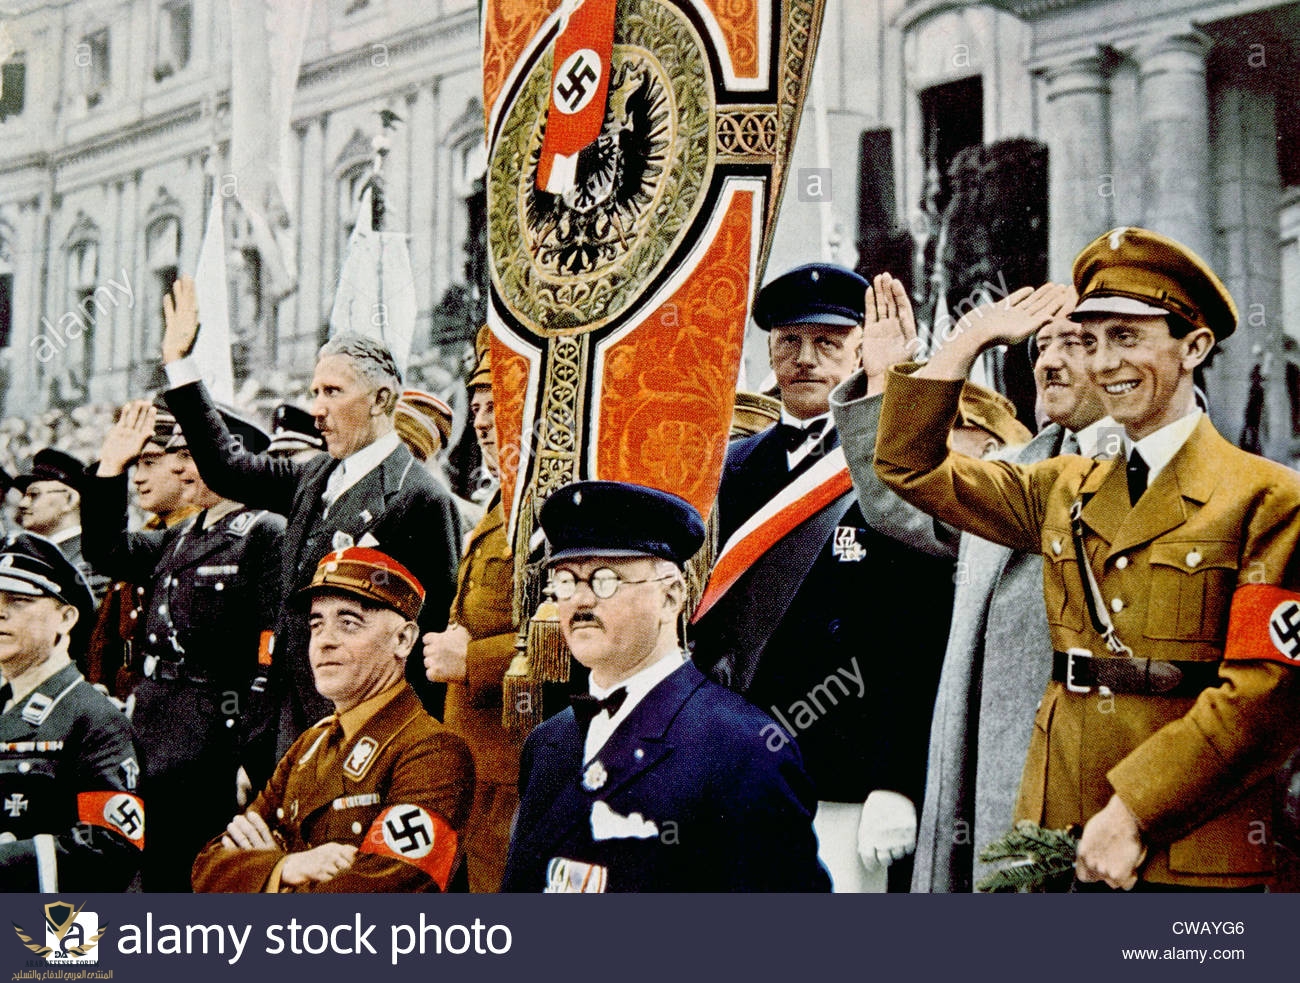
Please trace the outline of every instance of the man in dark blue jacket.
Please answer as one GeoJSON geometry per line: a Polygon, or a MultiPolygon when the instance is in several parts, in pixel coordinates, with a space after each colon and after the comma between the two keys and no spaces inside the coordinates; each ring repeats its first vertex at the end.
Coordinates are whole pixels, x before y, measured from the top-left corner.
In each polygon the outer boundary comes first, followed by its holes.
{"type": "Polygon", "coordinates": [[[576,659],[590,670],[590,693],[531,732],[519,766],[521,801],[502,890],[567,892],[732,891],[825,891],[830,881],[819,864],[812,820],[816,799],[796,749],[784,740],[772,719],[705,677],[686,659],[678,643],[677,624],[686,597],[682,566],[704,542],[703,521],[690,505],[676,496],[634,485],[586,480],[559,489],[545,504],[539,517],[550,547],[551,575],[562,631],[576,659]]]}

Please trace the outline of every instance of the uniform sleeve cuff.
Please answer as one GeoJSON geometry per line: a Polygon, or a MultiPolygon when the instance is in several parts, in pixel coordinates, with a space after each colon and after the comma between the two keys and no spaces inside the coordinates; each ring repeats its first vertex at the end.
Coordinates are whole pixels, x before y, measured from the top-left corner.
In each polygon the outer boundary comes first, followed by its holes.
{"type": "Polygon", "coordinates": [[[174,389],[201,381],[201,376],[198,367],[193,358],[187,356],[166,364],[164,368],[168,379],[169,389],[174,389]]]}

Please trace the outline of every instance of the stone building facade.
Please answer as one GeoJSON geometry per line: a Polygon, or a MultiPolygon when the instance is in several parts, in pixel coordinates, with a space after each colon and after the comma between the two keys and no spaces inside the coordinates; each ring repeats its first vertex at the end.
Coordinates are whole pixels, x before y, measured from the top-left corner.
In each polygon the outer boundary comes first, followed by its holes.
{"type": "MultiPolygon", "coordinates": [[[[950,162],[953,145],[1028,137],[1046,145],[1048,160],[1048,272],[1053,279],[1068,279],[1072,257],[1091,239],[1115,225],[1146,225],[1189,244],[1221,274],[1241,309],[1241,325],[1206,377],[1212,415],[1224,434],[1237,441],[1246,422],[1253,371],[1261,369],[1263,392],[1262,446],[1270,456],[1289,461],[1300,448],[1300,373],[1295,366],[1300,317],[1300,4],[1275,0],[878,0],[831,0],[794,172],[796,181],[830,168],[830,200],[789,190],[768,275],[819,256],[852,265],[891,233],[907,232],[920,241],[935,232],[925,202],[935,175],[950,162]],[[864,153],[863,133],[884,133],[888,165],[883,170],[864,153]]],[[[746,362],[751,384],[760,379],[767,361],[761,338],[754,338],[746,362]]]]}
{"type": "MultiPolygon", "coordinates": [[[[193,271],[211,198],[229,178],[231,44],[228,4],[219,0],[10,0],[1,12],[4,91],[0,95],[0,382],[5,383],[3,415],[33,415],[49,406],[119,401],[157,386],[162,296],[178,270],[193,271]]],[[[325,328],[361,185],[369,170],[380,109],[399,115],[387,168],[388,228],[408,232],[419,309],[415,344],[424,382],[452,392],[471,327],[476,257],[466,254],[475,194],[481,194],[482,122],[477,0],[317,0],[313,7],[293,111],[292,185],[285,190],[295,226],[299,288],[281,301],[272,297],[249,228],[232,196],[224,210],[238,384],[246,375],[286,392],[300,391],[325,328]]]]}
{"type": "MultiPolygon", "coordinates": [[[[1272,457],[1290,459],[1300,442],[1300,3],[1265,0],[828,0],[821,47],[767,274],[816,258],[905,272],[918,296],[926,293],[948,168],[964,147],[1023,139],[1047,152],[1046,273],[1064,279],[1077,248],[1113,225],[1147,225],[1189,243],[1221,273],[1241,308],[1242,324],[1206,377],[1213,416],[1224,433],[1238,440],[1252,405],[1262,406],[1261,444],[1272,457]],[[1249,398],[1258,376],[1264,400],[1249,398]]],[[[222,0],[7,0],[0,50],[0,386],[8,416],[84,401],[116,401],[156,385],[160,295],[177,268],[192,269],[215,179],[229,166],[229,24],[222,0]]],[[[454,373],[483,267],[472,221],[482,166],[477,0],[316,0],[294,107],[294,186],[288,189],[297,236],[298,290],[280,303],[269,297],[259,259],[237,207],[226,209],[238,369],[279,388],[298,386],[324,328],[380,108],[401,115],[389,166],[391,222],[409,233],[419,309],[416,346],[424,382],[455,397],[454,373]]],[[[756,388],[767,374],[765,338],[755,330],[747,346],[742,385],[756,388]]]]}

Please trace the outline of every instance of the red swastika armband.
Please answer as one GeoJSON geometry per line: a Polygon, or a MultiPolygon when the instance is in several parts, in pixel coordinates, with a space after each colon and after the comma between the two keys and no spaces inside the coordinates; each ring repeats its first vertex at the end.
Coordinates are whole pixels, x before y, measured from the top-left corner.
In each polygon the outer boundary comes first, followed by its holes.
{"type": "Polygon", "coordinates": [[[442,817],[415,804],[401,804],[388,807],[376,818],[359,849],[359,853],[390,857],[418,867],[431,877],[442,891],[446,890],[456,856],[458,841],[456,833],[442,817]]]}
{"type": "Polygon", "coordinates": [[[97,826],[110,830],[122,836],[139,849],[143,849],[145,841],[145,813],[143,800],[134,794],[118,791],[78,792],[77,802],[79,822],[97,826]]]}
{"type": "Polygon", "coordinates": [[[1247,584],[1237,589],[1233,596],[1224,660],[1267,660],[1300,668],[1300,593],[1269,585],[1247,584]]]}

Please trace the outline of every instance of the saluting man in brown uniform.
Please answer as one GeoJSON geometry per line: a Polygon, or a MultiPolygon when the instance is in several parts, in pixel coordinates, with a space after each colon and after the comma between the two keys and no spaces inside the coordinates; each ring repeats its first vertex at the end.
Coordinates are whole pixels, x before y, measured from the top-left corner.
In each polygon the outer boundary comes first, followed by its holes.
{"type": "Polygon", "coordinates": [[[1300,534],[1300,476],[1279,465],[1239,450],[1222,438],[1194,402],[1193,371],[1236,326],[1236,306],[1215,274],[1184,246],[1144,229],[1116,229],[1087,246],[1073,265],[1083,342],[1108,412],[1125,429],[1121,456],[1103,463],[1068,455],[1029,465],[980,461],[951,454],[943,443],[964,377],[976,356],[990,345],[1019,342],[1073,300],[1067,287],[1028,288],[970,315],[952,342],[911,377],[896,367],[888,380],[876,452],[876,471],[899,495],[954,525],[1017,550],[1042,550],[1047,618],[1056,652],[1052,678],[1037,713],[1016,814],[1055,829],[1083,823],[1076,867],[1078,879],[1126,889],[1259,888],[1272,881],[1270,777],[1296,742],[1300,717],[1300,567],[1291,560],[1300,534]]]}
{"type": "Polygon", "coordinates": [[[460,856],[460,843],[473,794],[473,763],[464,741],[428,716],[402,672],[418,636],[416,620],[424,600],[424,589],[406,568],[386,554],[360,546],[326,554],[296,600],[310,602],[308,655],[318,691],[335,705],[335,713],[307,729],[290,747],[257,799],[197,856],[192,873],[194,890],[201,892],[445,892],[460,856]]]}
{"type": "MultiPolygon", "coordinates": [[[[490,502],[488,511],[469,536],[459,568],[457,590],[446,631],[424,635],[423,654],[428,680],[447,683],[444,722],[470,745],[476,768],[476,791],[465,842],[469,886],[472,893],[495,893],[501,885],[513,816],[518,803],[518,773],[524,735],[502,725],[502,679],[515,652],[516,628],[512,617],[513,557],[498,487],[490,502]]],[[[498,466],[488,328],[482,328],[477,341],[477,363],[468,383],[472,421],[486,471],[498,479],[498,466]]]]}

